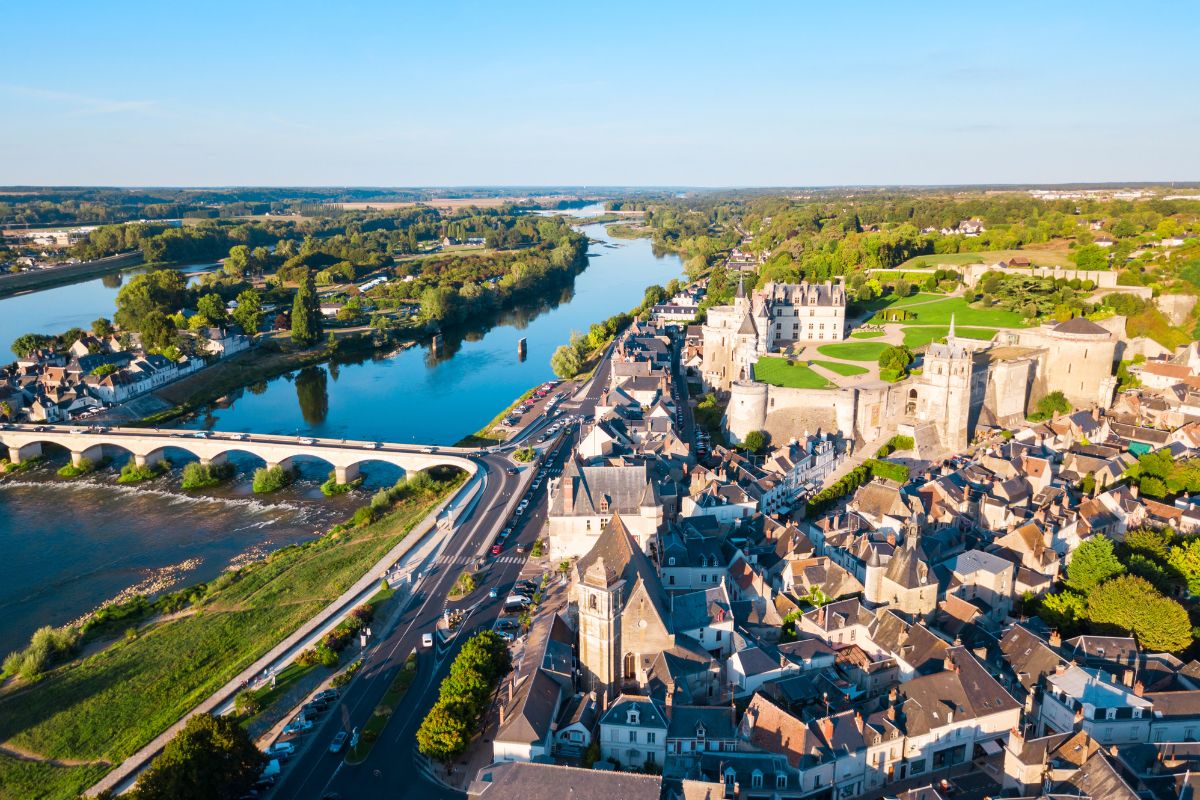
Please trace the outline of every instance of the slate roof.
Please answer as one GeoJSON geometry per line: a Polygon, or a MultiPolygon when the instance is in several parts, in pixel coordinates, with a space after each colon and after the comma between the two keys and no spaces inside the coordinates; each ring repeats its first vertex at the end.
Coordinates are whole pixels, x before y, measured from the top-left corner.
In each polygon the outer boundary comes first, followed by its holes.
{"type": "Polygon", "coordinates": [[[899,686],[905,730],[908,735],[923,735],[948,724],[952,714],[955,723],[1021,707],[968,651],[960,647],[950,648],[947,655],[956,669],[916,677],[899,686]]]}
{"type": "Polygon", "coordinates": [[[1083,317],[1075,317],[1067,321],[1060,323],[1053,328],[1054,332],[1078,335],[1100,335],[1109,336],[1109,331],[1093,322],[1083,317]]]}
{"type": "Polygon", "coordinates": [[[662,777],[615,771],[594,770],[543,764],[520,762],[506,762],[482,768],[467,792],[472,800],[602,800],[659,800],[662,790],[662,777]]]}

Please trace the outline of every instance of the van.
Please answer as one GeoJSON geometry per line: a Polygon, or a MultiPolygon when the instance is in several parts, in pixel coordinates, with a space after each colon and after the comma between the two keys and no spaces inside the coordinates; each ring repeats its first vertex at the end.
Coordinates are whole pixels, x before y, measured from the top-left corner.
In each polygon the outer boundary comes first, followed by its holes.
{"type": "Polygon", "coordinates": [[[422,646],[425,648],[433,648],[433,634],[428,632],[422,634],[422,646]]]}

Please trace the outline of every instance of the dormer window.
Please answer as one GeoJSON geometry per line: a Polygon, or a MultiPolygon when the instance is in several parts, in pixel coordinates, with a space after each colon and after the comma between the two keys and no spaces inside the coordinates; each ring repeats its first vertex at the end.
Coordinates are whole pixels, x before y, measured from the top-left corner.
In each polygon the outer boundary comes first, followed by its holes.
{"type": "Polygon", "coordinates": [[[787,775],[784,773],[777,773],[776,778],[776,789],[787,789],[787,775]]]}
{"type": "Polygon", "coordinates": [[[599,505],[599,509],[601,513],[607,513],[609,509],[609,503],[607,498],[601,498],[599,505]]]}
{"type": "Polygon", "coordinates": [[[724,779],[727,786],[731,788],[734,784],[736,779],[736,771],[731,767],[727,767],[724,773],[724,779]]]}
{"type": "Polygon", "coordinates": [[[751,787],[755,789],[761,789],[763,786],[763,773],[759,770],[755,769],[751,775],[751,787]]]}
{"type": "Polygon", "coordinates": [[[632,725],[640,725],[640,712],[636,705],[627,710],[627,724],[632,725]]]}
{"type": "Polygon", "coordinates": [[[672,567],[676,565],[676,560],[674,556],[672,556],[668,558],[668,566],[672,566],[672,567]]]}
{"type": "Polygon", "coordinates": [[[706,736],[706,730],[702,723],[698,723],[696,729],[696,739],[703,740],[706,736]]]}

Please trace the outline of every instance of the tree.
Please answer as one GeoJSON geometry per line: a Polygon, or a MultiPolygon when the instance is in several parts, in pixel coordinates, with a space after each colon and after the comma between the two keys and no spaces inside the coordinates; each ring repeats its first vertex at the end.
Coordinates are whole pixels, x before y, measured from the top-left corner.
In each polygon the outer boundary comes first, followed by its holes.
{"type": "Polygon", "coordinates": [[[759,430],[755,430],[747,433],[742,442],[741,448],[751,453],[759,453],[766,447],[767,441],[766,432],[759,430]]]}
{"type": "Polygon", "coordinates": [[[204,318],[208,324],[217,325],[223,325],[227,318],[227,314],[224,302],[217,293],[209,293],[199,298],[197,302],[197,315],[204,318]]]}
{"type": "Polygon", "coordinates": [[[1075,590],[1086,594],[1106,580],[1121,574],[1126,570],[1115,554],[1112,541],[1103,535],[1096,535],[1085,541],[1075,550],[1068,568],[1068,585],[1075,590]]]}
{"type": "Polygon", "coordinates": [[[252,259],[250,249],[245,245],[238,245],[231,248],[223,268],[225,273],[233,277],[243,277],[250,271],[252,259]]]}
{"type": "Polygon", "coordinates": [[[112,323],[106,318],[100,317],[91,324],[91,329],[94,334],[99,337],[106,337],[111,335],[115,332],[112,323]]]}
{"type": "Polygon", "coordinates": [[[1045,417],[1051,417],[1056,412],[1062,414],[1066,414],[1072,412],[1072,406],[1065,396],[1062,391],[1055,391],[1046,395],[1039,400],[1037,404],[1037,412],[1045,417]]]}
{"type": "Polygon", "coordinates": [[[28,356],[38,350],[47,347],[52,341],[50,337],[44,335],[31,333],[22,335],[16,338],[11,345],[11,349],[18,357],[23,358],[28,356]]]}
{"type": "Polygon", "coordinates": [[[208,800],[240,797],[250,789],[257,780],[266,761],[265,757],[234,717],[200,714],[191,718],[180,732],[166,744],[162,752],[141,776],[132,794],[133,800],[208,800]]]}
{"type": "Polygon", "coordinates": [[[1177,602],[1160,594],[1148,580],[1132,575],[1126,575],[1109,580],[1088,594],[1088,617],[1094,625],[1117,629],[1134,634],[1142,647],[1153,651],[1180,652],[1192,643],[1192,629],[1186,610],[1177,602]]]}
{"type": "Polygon", "coordinates": [[[1185,543],[1171,547],[1167,555],[1167,563],[1181,575],[1186,584],[1188,591],[1194,595],[1200,595],[1200,539],[1193,538],[1185,543]]]}
{"type": "Polygon", "coordinates": [[[304,346],[308,346],[318,342],[323,332],[321,315],[312,272],[306,269],[301,277],[300,284],[294,298],[291,321],[291,337],[294,343],[304,346]]]}
{"type": "Polygon", "coordinates": [[[450,705],[439,700],[431,709],[423,721],[416,734],[419,751],[425,756],[447,763],[458,757],[467,747],[469,731],[467,719],[450,705]]]}
{"type": "Polygon", "coordinates": [[[1084,595],[1068,590],[1045,596],[1041,599],[1037,614],[1048,626],[1062,634],[1069,634],[1075,632],[1083,621],[1087,620],[1087,599],[1084,595]]]}
{"type": "Polygon", "coordinates": [[[182,274],[175,270],[163,269],[137,275],[119,291],[116,301],[117,308],[115,319],[120,328],[144,332],[143,326],[147,317],[154,311],[166,315],[180,308],[186,295],[186,280],[182,274]]]}
{"type": "Polygon", "coordinates": [[[262,322],[263,312],[261,297],[255,289],[246,289],[237,296],[237,306],[233,312],[233,319],[247,335],[252,336],[257,332],[262,322]]]}
{"type": "Polygon", "coordinates": [[[1103,270],[1108,268],[1108,260],[1106,252],[1100,246],[1093,244],[1088,244],[1076,249],[1073,256],[1077,267],[1082,270],[1103,270]]]}
{"type": "Polygon", "coordinates": [[[162,351],[174,344],[176,327],[173,322],[162,311],[155,309],[145,315],[140,322],[141,340],[144,347],[150,350],[162,351]]]}
{"type": "Polygon", "coordinates": [[[908,348],[901,345],[889,347],[882,352],[879,357],[878,362],[881,369],[893,369],[900,373],[905,372],[913,360],[913,354],[908,348]]]}
{"type": "Polygon", "coordinates": [[[577,349],[570,345],[561,345],[556,349],[551,358],[551,367],[557,376],[564,379],[572,378],[580,372],[582,365],[577,349]]]}

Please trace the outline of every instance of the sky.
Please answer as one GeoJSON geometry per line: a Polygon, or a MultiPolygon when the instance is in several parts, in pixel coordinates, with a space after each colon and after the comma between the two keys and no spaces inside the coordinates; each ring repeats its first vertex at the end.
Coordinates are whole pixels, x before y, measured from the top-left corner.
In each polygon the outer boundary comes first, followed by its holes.
{"type": "Polygon", "coordinates": [[[6,3],[0,52],[0,185],[285,186],[448,186],[479,185],[762,186],[1179,181],[1200,180],[1200,3],[1112,2],[692,2],[327,2],[97,2],[6,3]]]}

